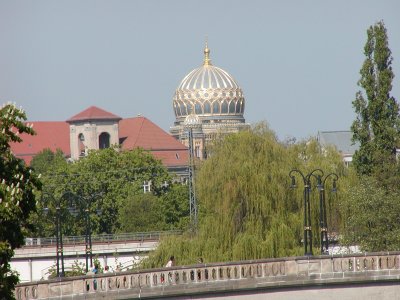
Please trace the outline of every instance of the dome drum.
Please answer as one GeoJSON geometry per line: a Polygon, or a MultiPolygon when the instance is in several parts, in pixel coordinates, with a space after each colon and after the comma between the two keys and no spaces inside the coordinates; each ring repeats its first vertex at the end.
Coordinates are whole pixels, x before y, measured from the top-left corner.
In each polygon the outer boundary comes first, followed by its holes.
{"type": "Polygon", "coordinates": [[[182,117],[183,118],[192,113],[200,116],[225,115],[236,115],[243,116],[244,108],[244,98],[237,99],[228,100],[222,100],[218,99],[209,101],[210,100],[201,101],[203,100],[194,100],[186,101],[178,100],[174,101],[174,108],[175,116],[178,118],[182,117]]]}

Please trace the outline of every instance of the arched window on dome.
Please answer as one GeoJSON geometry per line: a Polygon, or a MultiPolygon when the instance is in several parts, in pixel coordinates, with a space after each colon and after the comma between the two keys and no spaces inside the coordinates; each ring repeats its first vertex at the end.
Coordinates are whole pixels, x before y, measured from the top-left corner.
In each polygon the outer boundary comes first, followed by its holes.
{"type": "Polygon", "coordinates": [[[243,114],[244,113],[244,109],[245,105],[243,98],[241,101],[241,113],[243,114]]]}
{"type": "Polygon", "coordinates": [[[176,116],[180,116],[181,114],[179,105],[176,103],[174,103],[174,107],[175,113],[176,116]]]}
{"type": "Polygon", "coordinates": [[[181,102],[180,107],[181,114],[182,116],[187,115],[187,112],[186,107],[183,102],[181,102]]]}
{"type": "Polygon", "coordinates": [[[216,114],[220,113],[219,102],[217,101],[216,100],[213,104],[213,113],[217,113],[216,114]]]}
{"type": "Polygon", "coordinates": [[[223,101],[221,105],[221,113],[225,114],[228,113],[228,103],[225,101],[223,101]]]}
{"type": "Polygon", "coordinates": [[[102,132],[99,136],[99,149],[105,149],[110,147],[110,134],[106,132],[102,132]]]}
{"type": "Polygon", "coordinates": [[[236,106],[236,113],[239,113],[237,114],[241,113],[241,102],[243,101],[239,100],[241,101],[237,101],[236,106]]]}
{"type": "Polygon", "coordinates": [[[211,106],[209,102],[207,101],[205,101],[204,106],[204,113],[206,114],[210,114],[211,112],[211,106]]]}
{"type": "Polygon", "coordinates": [[[201,105],[199,104],[201,103],[196,102],[195,107],[195,113],[199,115],[199,114],[203,114],[201,105]]]}
{"type": "Polygon", "coordinates": [[[229,105],[229,113],[235,113],[235,102],[236,101],[232,100],[229,105]]]}

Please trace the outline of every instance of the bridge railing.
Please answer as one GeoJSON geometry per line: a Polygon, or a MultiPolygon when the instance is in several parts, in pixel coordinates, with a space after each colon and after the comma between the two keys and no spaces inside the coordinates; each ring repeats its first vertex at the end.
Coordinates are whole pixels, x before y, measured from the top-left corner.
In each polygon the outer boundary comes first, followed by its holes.
{"type": "MultiPolygon", "coordinates": [[[[92,235],[91,237],[92,243],[103,243],[119,241],[138,241],[159,240],[162,236],[173,235],[177,235],[182,234],[182,231],[176,230],[170,231],[162,231],[146,232],[130,233],[110,234],[106,234],[92,235]]],[[[48,237],[44,238],[25,238],[25,246],[52,246],[56,245],[56,237],[48,237]]],[[[63,245],[70,245],[85,244],[85,236],[63,236],[63,245]]]]}
{"type": "Polygon", "coordinates": [[[264,289],[282,287],[316,285],[343,284],[362,281],[379,283],[381,281],[398,281],[400,277],[400,252],[391,252],[389,253],[375,253],[359,255],[300,257],[261,260],[214,264],[206,264],[147,270],[66,278],[58,281],[54,280],[23,284],[18,285],[16,289],[16,296],[17,300],[38,299],[55,299],[70,296],[82,298],[99,296],[111,296],[115,299],[126,297],[138,298],[185,295],[206,293],[211,290],[214,292],[232,290],[263,288],[264,289]]]}

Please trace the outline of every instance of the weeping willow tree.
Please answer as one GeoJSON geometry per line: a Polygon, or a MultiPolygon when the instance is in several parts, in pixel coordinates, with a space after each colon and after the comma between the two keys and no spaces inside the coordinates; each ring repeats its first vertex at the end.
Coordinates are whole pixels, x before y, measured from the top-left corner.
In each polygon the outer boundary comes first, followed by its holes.
{"type": "MultiPolygon", "coordinates": [[[[310,141],[286,147],[278,141],[274,133],[264,124],[259,124],[251,130],[230,135],[214,143],[211,157],[201,165],[196,176],[196,190],[199,206],[199,225],[197,234],[193,235],[188,234],[178,237],[169,237],[162,241],[156,251],[143,263],[143,267],[161,267],[170,255],[174,255],[178,264],[192,264],[197,262],[200,256],[207,262],[213,262],[303,255],[303,195],[301,189],[290,190],[289,170],[295,168],[307,171],[316,167],[343,175],[343,165],[339,154],[332,149],[321,150],[316,141],[310,141]]],[[[313,219],[318,220],[318,202],[312,204],[313,219]]],[[[318,244],[317,231],[314,235],[318,244]]]]}

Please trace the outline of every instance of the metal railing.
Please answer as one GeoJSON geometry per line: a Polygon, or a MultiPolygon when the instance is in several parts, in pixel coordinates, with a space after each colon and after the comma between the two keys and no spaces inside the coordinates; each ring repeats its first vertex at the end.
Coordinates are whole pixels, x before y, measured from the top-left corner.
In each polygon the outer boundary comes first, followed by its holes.
{"type": "MultiPolygon", "coordinates": [[[[147,232],[127,233],[111,234],[107,234],[91,235],[92,243],[110,243],[114,242],[135,241],[161,240],[159,239],[164,236],[175,235],[181,235],[183,231],[177,230],[170,231],[161,231],[147,232]]],[[[25,238],[25,247],[31,247],[52,246],[56,245],[56,237],[40,237],[38,238],[25,238]]],[[[63,236],[63,245],[70,245],[85,244],[85,236],[63,236]]]]}

